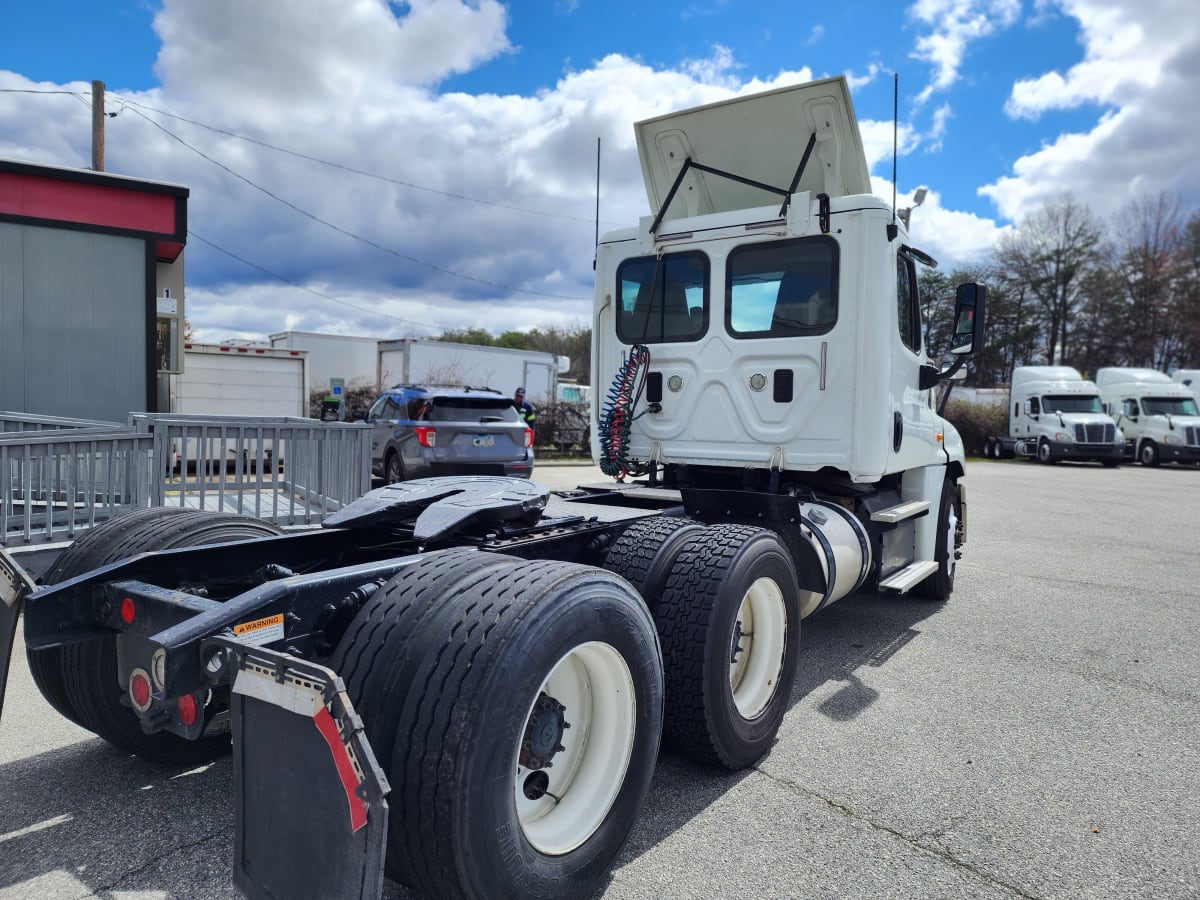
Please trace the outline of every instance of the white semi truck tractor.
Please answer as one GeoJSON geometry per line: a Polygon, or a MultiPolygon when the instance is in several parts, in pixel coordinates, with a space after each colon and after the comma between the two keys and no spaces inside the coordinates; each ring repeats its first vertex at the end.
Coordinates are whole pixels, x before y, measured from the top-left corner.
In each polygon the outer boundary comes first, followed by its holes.
{"type": "Polygon", "coordinates": [[[1124,453],[1124,440],[1114,420],[1103,411],[1100,392],[1095,383],[1082,377],[1078,370],[1068,366],[1021,366],[1013,369],[1008,407],[1008,434],[987,437],[984,447],[984,455],[998,459],[1020,456],[1050,464],[1062,461],[1097,461],[1110,468],[1119,466],[1124,453]]]}
{"type": "Polygon", "coordinates": [[[935,412],[930,390],[982,346],[986,291],[973,283],[958,288],[950,363],[936,367],[924,346],[916,267],[933,264],[871,187],[846,81],[838,77],[640,122],[636,131],[651,212],[635,226],[605,235],[598,248],[593,351],[593,452],[613,481],[558,493],[526,479],[450,476],[379,487],[327,518],[320,529],[287,534],[260,520],[192,510],[141,509],[91,528],[37,578],[0,550],[0,673],[7,670],[20,609],[33,680],[54,709],[128,753],[191,766],[232,750],[236,801],[235,884],[250,897],[379,896],[384,872],[434,897],[592,897],[625,841],[648,792],[660,741],[707,765],[740,769],[768,754],[792,699],[802,618],[861,588],[947,600],[966,533],[965,459],[959,434],[935,412]]]}
{"type": "Polygon", "coordinates": [[[1128,459],[1135,459],[1144,466],[1156,466],[1163,462],[1200,463],[1200,414],[1193,388],[1154,369],[1125,367],[1105,367],[1097,372],[1097,381],[1105,407],[1118,422],[1125,436],[1125,452],[1128,459]]]}

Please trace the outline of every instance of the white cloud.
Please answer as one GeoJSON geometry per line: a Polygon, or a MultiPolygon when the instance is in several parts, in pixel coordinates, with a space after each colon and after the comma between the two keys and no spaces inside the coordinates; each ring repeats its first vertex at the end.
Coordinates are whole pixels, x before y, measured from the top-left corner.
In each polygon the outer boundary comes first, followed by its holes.
{"type": "MultiPolygon", "coordinates": [[[[928,188],[923,203],[910,211],[908,233],[913,244],[937,259],[941,270],[948,271],[960,266],[973,265],[988,257],[997,239],[1011,230],[1011,226],[1000,226],[995,220],[967,212],[943,208],[941,194],[928,188]]],[[[873,193],[890,203],[892,196],[892,182],[874,175],[871,180],[873,193]]],[[[896,200],[897,210],[913,207],[915,191],[898,194],[896,200]]]]}
{"type": "Polygon", "coordinates": [[[1102,216],[1113,214],[1132,199],[1166,191],[1181,196],[1186,206],[1200,207],[1200,172],[1194,148],[1200,144],[1200,122],[1192,113],[1200,83],[1200,22],[1192,0],[1149,0],[1136,6],[1098,0],[1059,0],[1058,9],[1079,21],[1083,61],[1061,72],[1056,70],[1015,83],[1006,108],[1012,116],[1046,121],[1057,111],[1096,107],[1096,123],[1085,130],[1061,133],[1013,163],[1012,173],[979,188],[1007,219],[1016,221],[1065,191],[1102,216]]]}
{"type": "Polygon", "coordinates": [[[1019,18],[1021,11],[1020,0],[918,0],[909,10],[909,15],[921,23],[932,27],[931,32],[918,38],[912,56],[929,63],[935,68],[932,80],[917,96],[917,103],[924,103],[936,92],[948,90],[959,78],[959,71],[970,44],[1014,24],[1019,18]]]}
{"type": "Polygon", "coordinates": [[[1156,28],[1144,7],[1124,7],[1088,1],[1066,0],[1061,5],[1064,12],[1078,20],[1084,49],[1084,60],[1068,69],[1065,75],[1055,70],[1036,77],[1015,82],[1006,110],[1012,117],[1035,118],[1047,110],[1074,108],[1089,102],[1104,104],[1118,102],[1132,91],[1151,88],[1160,80],[1163,66],[1194,33],[1194,29],[1179,24],[1156,28]]]}
{"type": "Polygon", "coordinates": [[[163,45],[155,66],[163,86],[174,97],[211,97],[225,104],[256,99],[260,111],[278,103],[278,115],[289,115],[293,104],[310,107],[314,104],[354,105],[359,98],[375,98],[395,85],[431,83],[452,73],[462,72],[510,48],[505,32],[507,13],[499,0],[416,0],[394,5],[378,0],[304,0],[300,2],[224,0],[166,0],[154,21],[163,45]]]}

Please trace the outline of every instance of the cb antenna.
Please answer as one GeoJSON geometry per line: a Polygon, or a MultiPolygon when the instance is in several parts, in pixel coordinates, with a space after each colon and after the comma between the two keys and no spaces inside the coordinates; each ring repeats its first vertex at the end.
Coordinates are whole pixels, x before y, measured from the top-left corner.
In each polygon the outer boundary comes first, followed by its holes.
{"type": "Polygon", "coordinates": [[[892,220],[887,227],[888,241],[894,241],[898,234],[898,229],[896,223],[896,198],[898,126],[898,72],[894,72],[893,77],[894,81],[893,100],[893,168],[892,175],[893,187],[892,220]]]}

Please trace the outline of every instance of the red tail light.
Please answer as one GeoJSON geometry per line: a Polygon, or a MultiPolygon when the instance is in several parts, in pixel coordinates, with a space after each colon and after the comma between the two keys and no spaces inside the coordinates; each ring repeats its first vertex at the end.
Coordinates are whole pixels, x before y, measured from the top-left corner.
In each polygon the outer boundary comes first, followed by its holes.
{"type": "Polygon", "coordinates": [[[526,427],[525,432],[525,447],[528,448],[533,446],[534,438],[534,433],[532,429],[526,427]]]}
{"type": "Polygon", "coordinates": [[[186,727],[190,728],[195,724],[198,718],[199,710],[199,705],[194,694],[187,694],[178,698],[176,702],[177,713],[180,723],[186,727]]]}
{"type": "Polygon", "coordinates": [[[436,429],[428,426],[415,426],[413,430],[420,445],[429,448],[434,448],[436,445],[436,429]]]}
{"type": "Polygon", "coordinates": [[[152,696],[150,680],[146,672],[141,669],[135,669],[130,678],[129,685],[129,696],[133,706],[138,712],[143,712],[150,707],[152,696]]]}
{"type": "Polygon", "coordinates": [[[120,608],[120,616],[122,621],[126,624],[131,624],[135,621],[136,615],[136,607],[132,598],[126,597],[121,601],[120,608]]]}

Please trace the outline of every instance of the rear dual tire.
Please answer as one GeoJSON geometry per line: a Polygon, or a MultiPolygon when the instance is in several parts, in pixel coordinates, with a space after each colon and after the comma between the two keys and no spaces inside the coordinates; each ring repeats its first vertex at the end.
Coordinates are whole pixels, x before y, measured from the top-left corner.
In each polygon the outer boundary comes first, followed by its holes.
{"type": "Polygon", "coordinates": [[[800,633],[800,603],[793,559],[778,534],[766,529],[727,524],[711,526],[686,541],[675,559],[654,614],[663,649],[667,693],[663,742],[697,761],[736,770],[751,765],[771,749],[788,706],[797,668],[800,633]]]}
{"type": "Polygon", "coordinates": [[[331,666],[340,673],[393,788],[386,869],[391,877],[434,896],[487,897],[552,894],[556,897],[590,897],[624,843],[647,794],[659,746],[663,697],[661,654],[651,618],[637,594],[623,580],[601,570],[563,562],[521,560],[467,549],[432,554],[404,568],[363,606],[338,645],[331,666]]]}
{"type": "Polygon", "coordinates": [[[795,570],[789,551],[775,532],[762,528],[725,524],[705,527],[684,518],[657,517],[635,521],[614,544],[604,564],[636,585],[653,613],[662,644],[667,688],[664,743],[699,762],[738,770],[753,763],[771,748],[787,708],[798,660],[800,607],[795,570]]]}

